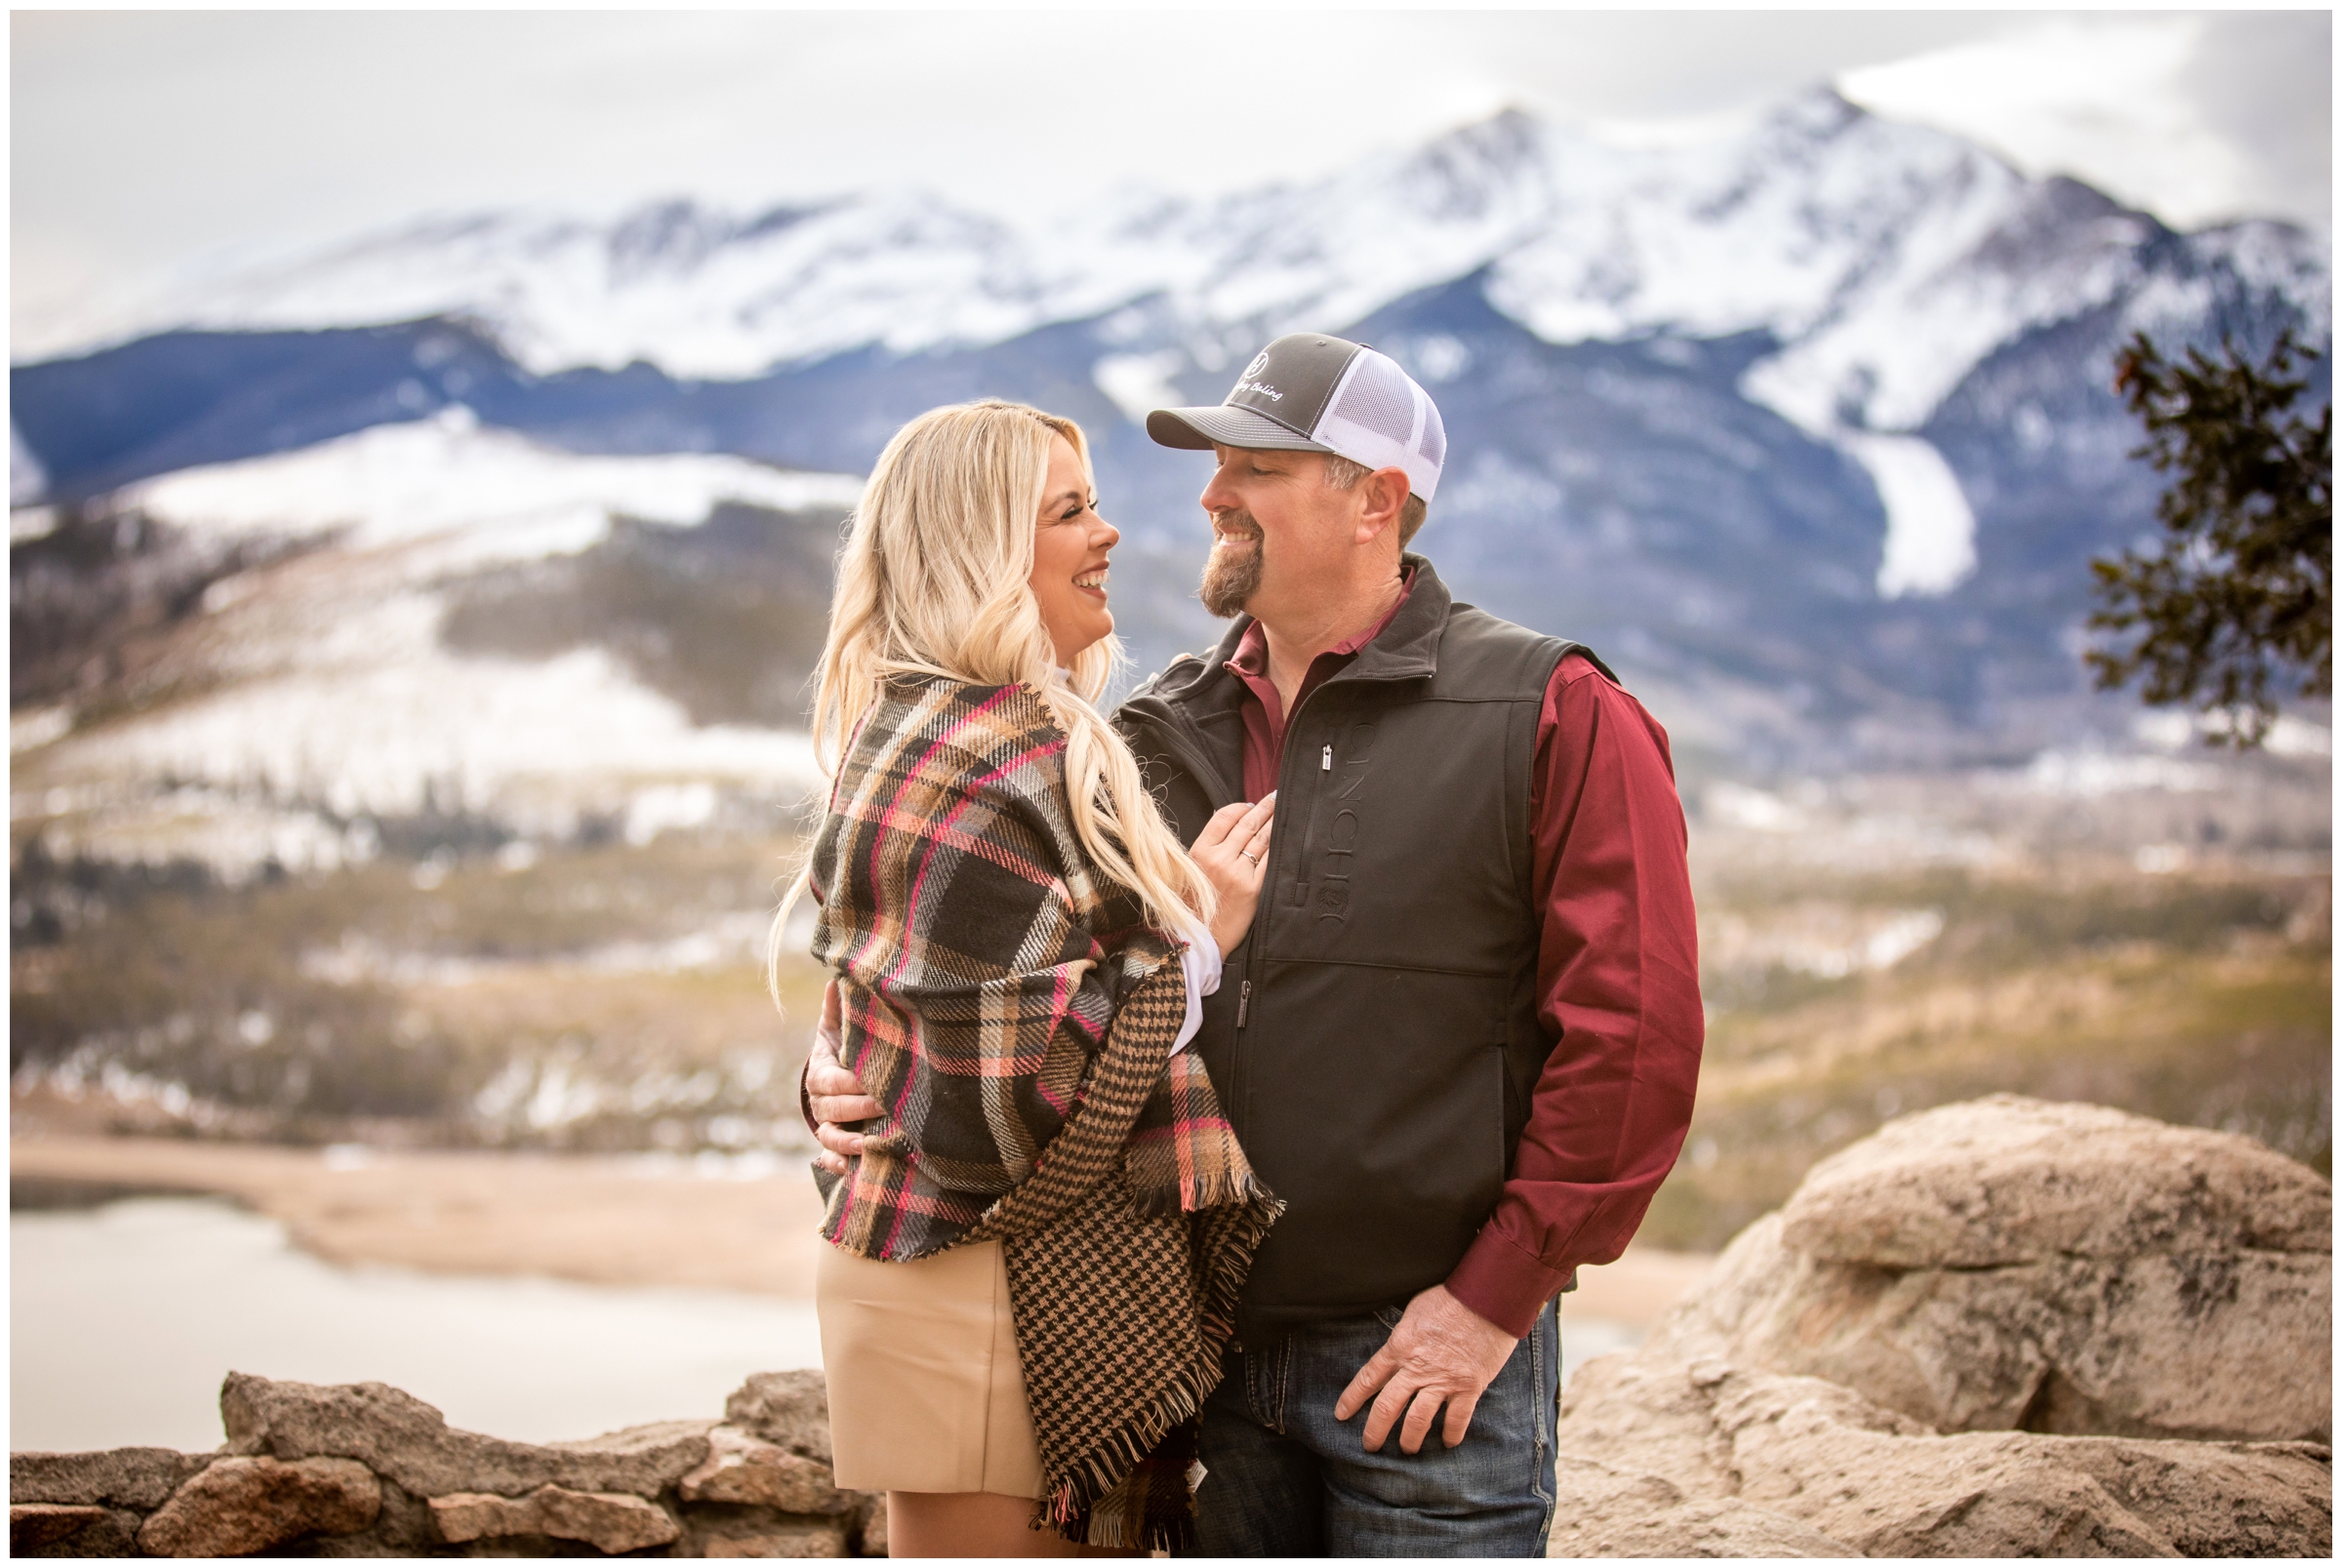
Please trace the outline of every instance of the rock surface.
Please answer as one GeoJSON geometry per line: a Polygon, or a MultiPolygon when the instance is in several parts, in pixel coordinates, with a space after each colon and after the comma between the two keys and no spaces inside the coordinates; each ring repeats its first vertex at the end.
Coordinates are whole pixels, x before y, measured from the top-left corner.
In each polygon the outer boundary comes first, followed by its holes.
{"type": "Polygon", "coordinates": [[[828,1465],[726,1425],[708,1432],[709,1455],[707,1461],[681,1479],[678,1490],[683,1501],[758,1506],[799,1514],[831,1514],[851,1511],[858,1499],[833,1487],[828,1465]]]}
{"type": "Polygon", "coordinates": [[[825,1377],[815,1370],[753,1374],[727,1399],[726,1422],[775,1445],[828,1465],[832,1459],[825,1377]]]}
{"type": "Polygon", "coordinates": [[[184,1455],[165,1448],[138,1447],[88,1453],[24,1452],[10,1455],[9,1494],[12,1504],[105,1505],[146,1510],[160,1507],[181,1484],[211,1462],[211,1455],[184,1455]]]}
{"type": "Polygon", "coordinates": [[[366,1528],[381,1510],[380,1482],[365,1466],[345,1459],[303,1459],[290,1464],[266,1457],[238,1457],[216,1461],[187,1482],[145,1522],[137,1539],[141,1549],[150,1555],[214,1557],[248,1555],[306,1534],[346,1535],[366,1528]]]}
{"type": "Polygon", "coordinates": [[[23,1555],[65,1540],[94,1525],[105,1522],[110,1517],[106,1509],[96,1506],[37,1503],[18,1504],[12,1501],[10,1511],[12,1555],[23,1555]]]}
{"type": "Polygon", "coordinates": [[[1562,1399],[1555,1555],[2326,1554],[2331,1545],[2329,1185],[2250,1142],[2082,1106],[1997,1097],[1905,1118],[1818,1166],[1786,1207],[1737,1237],[1711,1276],[1637,1350],[1582,1367],[1562,1399]]]}
{"type": "Polygon", "coordinates": [[[323,1387],[230,1374],[222,1389],[222,1414],[232,1451],[289,1460],[322,1456],[354,1458],[418,1497],[471,1490],[516,1497],[547,1483],[582,1492],[625,1492],[652,1500],[707,1459],[709,1422],[666,1422],[573,1443],[531,1446],[448,1427],[439,1410],[400,1390],[376,1383],[323,1387]]]}
{"type": "Polygon", "coordinates": [[[2331,1186],[2308,1168],[2241,1136],[2167,1124],[2100,1106],[1998,1095],[1903,1117],[1813,1167],[1783,1210],[1786,1244],[1813,1259],[1902,1268],[1999,1267],[2063,1257],[2125,1258],[2144,1253],[2329,1253],[2331,1245],[2331,1186]]]}
{"type": "Polygon", "coordinates": [[[849,1530],[843,1518],[816,1520],[780,1518],[764,1510],[744,1510],[736,1515],[711,1511],[693,1520],[686,1543],[692,1555],[714,1558],[768,1557],[804,1558],[843,1557],[849,1553],[849,1530]]]}
{"type": "Polygon", "coordinates": [[[1861,1554],[1788,1513],[1757,1507],[1730,1497],[1696,1498],[1660,1475],[1613,1468],[1589,1458],[1572,1454],[1558,1466],[1554,1522],[1549,1540],[1550,1557],[1849,1557],[1861,1554]]]}
{"type": "Polygon", "coordinates": [[[682,1535],[678,1523],[666,1509],[631,1494],[584,1492],[548,1484],[519,1498],[477,1493],[460,1493],[431,1499],[430,1506],[444,1539],[457,1544],[491,1538],[540,1536],[586,1543],[611,1555],[672,1543],[682,1535]]]}

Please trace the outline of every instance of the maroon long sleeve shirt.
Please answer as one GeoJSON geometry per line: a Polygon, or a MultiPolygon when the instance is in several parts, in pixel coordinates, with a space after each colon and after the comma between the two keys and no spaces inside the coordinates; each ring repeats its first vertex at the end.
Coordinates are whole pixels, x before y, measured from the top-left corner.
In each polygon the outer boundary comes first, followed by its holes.
{"type": "MultiPolygon", "coordinates": [[[[1539,720],[1531,797],[1534,888],[1541,925],[1537,973],[1540,1023],[1555,1043],[1537,1084],[1510,1177],[1487,1223],[1445,1283],[1466,1307],[1516,1336],[1527,1334],[1544,1303],[1572,1283],[1575,1268],[1618,1258],[1678,1154],[1689,1120],[1704,1033],[1684,823],[1665,731],[1647,711],[1580,654],[1562,659],[1548,685],[1539,720]]],[[[1284,706],[1268,675],[1266,638],[1256,621],[1228,665],[1245,684],[1244,789],[1255,803],[1276,786],[1285,738],[1284,706]]],[[[1295,703],[1338,671],[1389,623],[1318,656],[1306,676],[1295,703]]]]}

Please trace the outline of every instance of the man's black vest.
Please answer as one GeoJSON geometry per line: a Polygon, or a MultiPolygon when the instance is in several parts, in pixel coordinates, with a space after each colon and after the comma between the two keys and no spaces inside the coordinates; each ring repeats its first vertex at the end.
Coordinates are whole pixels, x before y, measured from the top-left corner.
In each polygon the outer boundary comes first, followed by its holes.
{"type": "MultiPolygon", "coordinates": [[[[1453,601],[1427,561],[1409,554],[1413,588],[1392,622],[1346,667],[1302,701],[1288,722],[1268,876],[1250,937],[1231,953],[1195,1043],[1253,1166],[1288,1207],[1262,1248],[1242,1294],[1239,1332],[1254,1343],[1287,1325],[1393,1305],[1447,1276],[1490,1215],[1526,1118],[1530,1094],[1552,1046],[1537,1020],[1534,985],[1540,927],[1532,905],[1530,789],[1540,705],[1557,662],[1577,645],[1535,633],[1453,601]]],[[[1176,831],[1191,842],[1216,808],[1242,797],[1242,684],[1225,667],[1250,622],[1242,619],[1206,661],[1185,656],[1131,697],[1116,716],[1176,831]]]]}

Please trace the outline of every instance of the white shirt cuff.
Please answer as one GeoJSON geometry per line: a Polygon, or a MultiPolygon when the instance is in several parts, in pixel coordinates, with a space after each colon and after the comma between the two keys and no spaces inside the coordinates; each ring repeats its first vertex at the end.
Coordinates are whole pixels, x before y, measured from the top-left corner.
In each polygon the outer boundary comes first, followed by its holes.
{"type": "Polygon", "coordinates": [[[1183,972],[1186,985],[1186,1013],[1170,1054],[1177,1055],[1198,1034],[1202,1019],[1202,998],[1218,991],[1222,977],[1223,955],[1216,942],[1207,930],[1198,930],[1182,953],[1183,972]]]}

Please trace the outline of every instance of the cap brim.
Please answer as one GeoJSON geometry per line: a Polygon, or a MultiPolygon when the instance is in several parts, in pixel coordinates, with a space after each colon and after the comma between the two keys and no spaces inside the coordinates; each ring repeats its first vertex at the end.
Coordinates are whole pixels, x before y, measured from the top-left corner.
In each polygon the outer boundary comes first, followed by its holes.
{"type": "Polygon", "coordinates": [[[1148,415],[1145,429],[1156,443],[1177,449],[1201,450],[1222,445],[1250,450],[1332,451],[1326,447],[1253,410],[1224,405],[1208,407],[1155,410],[1148,415]]]}

